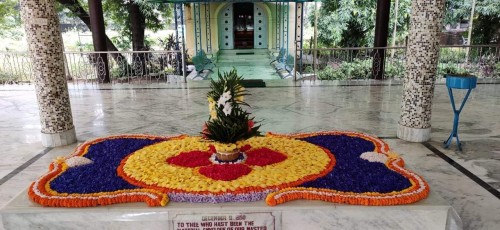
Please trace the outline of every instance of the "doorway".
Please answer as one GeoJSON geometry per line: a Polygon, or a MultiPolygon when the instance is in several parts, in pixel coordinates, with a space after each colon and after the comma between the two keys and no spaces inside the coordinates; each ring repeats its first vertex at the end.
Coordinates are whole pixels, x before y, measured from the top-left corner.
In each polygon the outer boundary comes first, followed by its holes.
{"type": "Polygon", "coordinates": [[[254,3],[234,3],[233,8],[234,33],[234,49],[254,49],[254,3]]]}

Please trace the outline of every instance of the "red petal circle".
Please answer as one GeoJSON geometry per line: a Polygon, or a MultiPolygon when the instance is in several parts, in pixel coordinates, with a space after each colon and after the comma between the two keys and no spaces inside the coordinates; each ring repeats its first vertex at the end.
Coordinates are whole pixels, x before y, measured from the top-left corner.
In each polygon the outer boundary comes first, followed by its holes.
{"type": "Polygon", "coordinates": [[[166,160],[167,163],[179,166],[192,168],[197,167],[204,166],[212,164],[209,159],[210,158],[212,154],[211,152],[203,151],[192,151],[188,152],[183,152],[177,156],[171,157],[166,160]]]}
{"type": "Polygon", "coordinates": [[[240,149],[241,152],[245,152],[251,149],[251,146],[247,144],[247,145],[242,146],[240,149]]]}
{"type": "Polygon", "coordinates": [[[223,164],[221,165],[213,165],[201,167],[199,170],[199,173],[205,176],[215,180],[229,181],[234,180],[242,176],[246,175],[250,173],[252,169],[246,165],[242,164],[223,164]]]}
{"type": "Polygon", "coordinates": [[[254,150],[246,152],[247,158],[245,162],[245,164],[249,165],[258,166],[264,166],[281,162],[287,159],[287,156],[279,152],[266,148],[259,148],[254,150]]]}

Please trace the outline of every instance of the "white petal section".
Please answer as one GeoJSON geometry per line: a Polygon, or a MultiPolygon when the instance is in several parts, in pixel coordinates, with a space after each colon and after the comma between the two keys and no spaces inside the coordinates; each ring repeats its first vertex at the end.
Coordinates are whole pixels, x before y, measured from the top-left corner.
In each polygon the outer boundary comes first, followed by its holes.
{"type": "Polygon", "coordinates": [[[73,157],[66,159],[65,162],[68,167],[75,167],[89,164],[93,163],[93,161],[87,158],[79,156],[73,156],[73,157]]]}
{"type": "Polygon", "coordinates": [[[388,159],[386,155],[380,153],[374,152],[365,152],[360,155],[360,158],[366,160],[370,162],[374,162],[385,163],[387,160],[388,159]]]}

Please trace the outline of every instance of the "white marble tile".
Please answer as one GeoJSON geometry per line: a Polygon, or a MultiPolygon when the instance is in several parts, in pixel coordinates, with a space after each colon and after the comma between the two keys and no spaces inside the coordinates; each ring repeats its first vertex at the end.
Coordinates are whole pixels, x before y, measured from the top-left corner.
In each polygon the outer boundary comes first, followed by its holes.
{"type": "Polygon", "coordinates": [[[500,138],[482,138],[480,139],[468,137],[461,139],[462,151],[458,150],[455,140],[453,142],[451,146],[447,149],[443,148],[442,141],[434,138],[430,143],[436,148],[442,152],[469,171],[499,191],[500,191],[500,138]]]}
{"type": "Polygon", "coordinates": [[[386,140],[393,150],[402,155],[408,167],[417,173],[423,176],[430,185],[431,191],[435,191],[452,205],[462,219],[464,225],[464,229],[497,229],[500,224],[500,219],[498,213],[500,213],[500,200],[456,169],[431,152],[421,144],[415,143],[410,143],[400,140],[386,140]]]}

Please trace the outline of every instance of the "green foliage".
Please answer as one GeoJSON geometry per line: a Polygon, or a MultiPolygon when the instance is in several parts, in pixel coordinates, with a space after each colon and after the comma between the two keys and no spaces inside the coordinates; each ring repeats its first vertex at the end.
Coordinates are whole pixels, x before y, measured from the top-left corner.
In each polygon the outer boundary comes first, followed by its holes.
{"type": "Polygon", "coordinates": [[[464,68],[454,63],[444,63],[438,65],[438,69],[437,72],[439,76],[442,76],[446,74],[452,74],[463,75],[469,72],[464,68]]]}
{"type": "MultiPolygon", "coordinates": [[[[357,47],[372,46],[373,44],[377,1],[369,0],[324,0],[321,9],[319,9],[319,16],[321,17],[318,21],[318,38],[319,42],[325,44],[330,47],[357,47]]],[[[396,19],[394,13],[395,4],[391,5],[390,31],[392,31],[394,20],[397,20],[397,25],[398,31],[397,36],[397,40],[403,40],[407,34],[409,22],[411,0],[400,0],[398,18],[396,19]]],[[[310,22],[314,27],[314,12],[313,10],[309,17],[310,22]]]]}
{"type": "Polygon", "coordinates": [[[10,35],[10,30],[21,25],[19,10],[15,8],[18,6],[18,1],[14,0],[2,0],[4,1],[0,1],[0,35],[10,35]]]}
{"type": "MultiPolygon", "coordinates": [[[[139,8],[145,19],[145,28],[154,32],[166,28],[170,23],[172,12],[171,4],[166,4],[152,3],[145,0],[132,0],[128,1],[118,0],[105,0],[103,3],[103,7],[104,17],[108,28],[118,31],[120,35],[112,39],[115,44],[120,48],[129,49],[131,46],[132,35],[129,8],[129,4],[135,4],[139,5],[139,8]]],[[[148,44],[144,45],[148,48],[148,44]]],[[[147,43],[147,39],[144,43],[147,43]]]]}
{"type": "Polygon", "coordinates": [[[395,60],[397,61],[395,61],[391,63],[386,63],[384,74],[384,77],[387,78],[400,78],[404,77],[405,73],[405,62],[399,61],[395,60]]]}
{"type": "Polygon", "coordinates": [[[478,63],[479,69],[475,71],[480,73],[475,74],[481,77],[499,77],[498,71],[500,70],[500,64],[498,60],[499,60],[497,55],[493,54],[487,54],[489,55],[484,55],[480,58],[478,63]]]}
{"type": "Polygon", "coordinates": [[[129,37],[119,36],[115,36],[110,38],[114,45],[120,50],[131,50],[132,46],[131,42],[131,38],[129,37]]]}
{"type": "Polygon", "coordinates": [[[463,62],[465,61],[466,51],[465,49],[461,48],[457,48],[451,47],[453,48],[441,48],[440,51],[439,62],[442,63],[458,63],[463,62]]]}
{"type": "Polygon", "coordinates": [[[397,20],[396,29],[397,29],[396,38],[396,44],[400,44],[404,43],[408,33],[410,21],[411,11],[411,6],[412,0],[399,0],[398,7],[398,16],[396,19],[395,10],[395,1],[393,0],[391,4],[390,16],[389,29],[389,38],[388,45],[392,39],[395,21],[397,20]]]}
{"type": "Polygon", "coordinates": [[[318,79],[323,80],[335,80],[358,79],[366,79],[370,77],[371,73],[371,69],[372,61],[370,60],[365,60],[355,59],[351,62],[343,62],[339,64],[335,64],[329,65],[324,69],[318,73],[318,79]],[[336,68],[333,66],[337,66],[336,68]]]}
{"type": "Polygon", "coordinates": [[[310,65],[306,67],[305,68],[303,72],[306,73],[313,73],[314,71],[313,67],[310,65]]]}
{"type": "Polygon", "coordinates": [[[441,48],[439,61],[437,73],[438,73],[438,77],[448,73],[459,74],[470,73],[479,77],[485,78],[498,77],[498,74],[494,71],[496,71],[496,66],[498,62],[498,55],[496,49],[493,48],[491,49],[480,48],[470,49],[469,56],[468,60],[466,61],[465,48],[441,48]]]}
{"type": "Polygon", "coordinates": [[[113,79],[123,78],[126,77],[130,76],[130,73],[127,71],[129,67],[128,68],[128,64],[124,62],[119,62],[121,63],[116,63],[110,71],[110,74],[113,79]]]}
{"type": "Polygon", "coordinates": [[[322,70],[318,72],[318,79],[321,80],[339,80],[346,79],[346,76],[340,71],[338,71],[331,66],[328,66],[322,70]]]}
{"type": "Polygon", "coordinates": [[[493,76],[494,77],[498,77],[496,78],[500,77],[500,62],[498,62],[494,65],[493,76]]]}
{"type": "Polygon", "coordinates": [[[498,43],[500,39],[500,13],[497,15],[481,15],[477,16],[474,20],[472,43],[470,44],[491,44],[498,43]]]}
{"type": "Polygon", "coordinates": [[[258,130],[261,125],[255,125],[253,119],[255,118],[249,118],[250,114],[242,109],[242,106],[249,106],[241,99],[248,94],[241,84],[242,77],[238,75],[236,69],[234,69],[229,72],[218,73],[219,80],[217,81],[211,80],[211,91],[206,95],[209,99],[209,103],[213,103],[213,107],[216,117],[212,116],[205,124],[205,130],[201,133],[205,138],[222,143],[234,143],[237,141],[249,138],[260,134],[258,130]],[[223,94],[229,92],[230,98],[223,104],[219,104],[218,102],[223,94]],[[230,113],[226,110],[229,105],[231,108],[230,113]]]}
{"type": "MultiPolygon", "coordinates": [[[[355,59],[350,62],[344,62],[336,64],[331,64],[326,67],[322,70],[318,72],[318,80],[336,80],[359,79],[368,79],[371,77],[372,65],[372,59],[366,59],[362,60],[360,59],[355,59]]],[[[395,78],[404,76],[405,66],[404,62],[395,61],[394,63],[387,62],[385,67],[384,78],[395,78]]]]}
{"type": "MultiPolygon", "coordinates": [[[[473,17],[472,44],[485,44],[496,43],[500,37],[500,1],[496,0],[476,0],[475,13],[473,17]]],[[[472,1],[466,1],[446,0],[446,11],[444,19],[444,23],[453,25],[460,22],[466,22],[470,20],[471,16],[470,16],[472,4],[472,1]]]]}
{"type": "MultiPolygon", "coordinates": [[[[159,39],[159,44],[163,49],[164,50],[172,51],[177,50],[179,49],[179,45],[178,47],[177,44],[173,34],[171,34],[165,39],[159,39]]],[[[177,66],[177,70],[173,71],[174,72],[178,74],[182,74],[182,68],[181,63],[178,63],[178,59],[176,57],[180,56],[180,54],[175,53],[171,53],[166,55],[170,57],[167,61],[169,66],[177,66]]],[[[184,55],[185,59],[190,59],[190,57],[186,49],[184,55]]]]}

